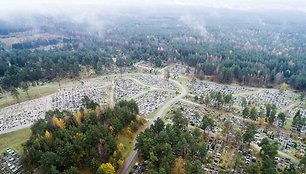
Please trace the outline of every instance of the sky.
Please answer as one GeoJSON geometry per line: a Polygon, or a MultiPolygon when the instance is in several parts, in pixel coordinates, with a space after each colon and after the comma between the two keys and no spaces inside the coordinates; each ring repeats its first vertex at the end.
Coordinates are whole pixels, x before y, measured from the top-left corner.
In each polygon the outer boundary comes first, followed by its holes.
{"type": "Polygon", "coordinates": [[[219,8],[277,8],[306,8],[306,0],[0,0],[0,4],[8,6],[30,5],[32,6],[46,4],[66,5],[87,4],[96,4],[103,5],[107,4],[124,5],[149,4],[166,4],[189,5],[200,5],[219,8]]]}
{"type": "Polygon", "coordinates": [[[45,10],[50,11],[54,10],[58,8],[63,8],[64,10],[68,10],[74,6],[78,6],[84,8],[85,5],[96,5],[96,7],[103,7],[110,8],[121,7],[119,8],[125,7],[126,8],[134,6],[139,7],[146,8],[146,6],[157,8],[164,5],[190,6],[199,7],[199,6],[217,8],[221,8],[237,10],[243,10],[272,9],[294,10],[299,11],[306,13],[306,0],[0,0],[0,4],[1,8],[0,14],[6,13],[27,11],[25,12],[34,11],[39,11],[45,10]]]}
{"type": "MultiPolygon", "coordinates": [[[[33,17],[41,15],[51,16],[59,20],[68,21],[66,20],[76,23],[85,24],[95,29],[103,30],[106,21],[112,21],[125,15],[130,12],[136,12],[142,15],[147,14],[164,14],[161,12],[171,12],[176,13],[180,10],[182,16],[181,20],[188,25],[193,25],[204,35],[208,36],[203,23],[192,17],[192,13],[193,11],[197,12],[198,7],[207,7],[220,10],[210,11],[213,15],[218,16],[219,12],[225,9],[246,11],[251,12],[263,10],[270,13],[269,9],[289,10],[290,15],[292,10],[305,13],[306,15],[306,0],[0,0],[0,21],[4,21],[8,23],[14,24],[21,19],[31,25],[38,25],[33,17]]],[[[128,14],[131,15],[135,15],[132,13],[128,14]]]]}

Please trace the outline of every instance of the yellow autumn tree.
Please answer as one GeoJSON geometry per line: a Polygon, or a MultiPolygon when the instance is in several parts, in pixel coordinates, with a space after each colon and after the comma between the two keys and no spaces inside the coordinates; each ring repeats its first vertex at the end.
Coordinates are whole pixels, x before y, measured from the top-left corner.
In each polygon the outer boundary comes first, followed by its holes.
{"type": "Polygon", "coordinates": [[[52,119],[52,123],[56,126],[62,129],[66,129],[65,123],[63,119],[60,119],[55,116],[53,116],[52,119]]]}
{"type": "Polygon", "coordinates": [[[184,166],[184,161],[182,157],[179,157],[175,159],[174,167],[173,168],[171,172],[173,174],[183,174],[185,173],[184,166]]]}
{"type": "Polygon", "coordinates": [[[109,133],[113,133],[114,129],[111,125],[108,127],[108,130],[111,132],[109,133]]]}
{"type": "Polygon", "coordinates": [[[258,124],[261,125],[264,123],[265,123],[265,118],[258,118],[258,124]]]}
{"type": "Polygon", "coordinates": [[[51,124],[54,129],[56,126],[56,122],[57,118],[54,114],[54,116],[52,116],[51,120],[51,124]]]}
{"type": "Polygon", "coordinates": [[[85,108],[87,107],[83,108],[83,114],[85,115],[89,112],[87,108],[85,108]]]}
{"type": "Polygon", "coordinates": [[[129,126],[128,125],[126,134],[131,138],[133,138],[133,134],[131,130],[131,127],[129,126]]]}
{"type": "Polygon", "coordinates": [[[122,153],[125,149],[124,145],[121,143],[120,142],[117,146],[118,151],[122,153]]]}
{"type": "Polygon", "coordinates": [[[285,83],[283,83],[279,85],[278,88],[281,93],[282,93],[288,89],[289,85],[285,83]]]}
{"type": "Polygon", "coordinates": [[[66,129],[66,127],[65,123],[63,119],[58,119],[58,122],[55,124],[62,129],[66,129]]]}
{"type": "Polygon", "coordinates": [[[116,158],[118,159],[123,158],[123,152],[125,149],[124,145],[121,143],[117,145],[117,153],[116,151],[117,155],[116,158]]]}
{"type": "Polygon", "coordinates": [[[136,115],[136,121],[139,122],[141,118],[140,115],[136,115]]]}
{"type": "Polygon", "coordinates": [[[46,139],[48,139],[52,138],[52,134],[47,130],[45,131],[45,135],[44,135],[46,139]]]}
{"type": "Polygon", "coordinates": [[[98,174],[115,174],[116,170],[115,172],[115,169],[111,163],[104,163],[98,168],[97,173],[98,174]]]}
{"type": "Polygon", "coordinates": [[[112,157],[115,159],[117,158],[117,154],[118,156],[116,149],[113,153],[112,157]]]}
{"type": "Polygon", "coordinates": [[[124,159],[122,158],[120,158],[117,162],[117,163],[120,169],[122,167],[124,163],[124,159]]]}
{"type": "Polygon", "coordinates": [[[81,112],[78,111],[73,114],[73,119],[76,124],[79,125],[81,124],[81,120],[82,116],[81,112]]]}
{"type": "Polygon", "coordinates": [[[45,140],[47,143],[48,144],[52,144],[52,133],[51,133],[47,130],[46,130],[44,135],[45,139],[45,140]]]}
{"type": "Polygon", "coordinates": [[[100,110],[100,106],[96,106],[95,111],[97,117],[99,117],[101,109],[100,110]]]}

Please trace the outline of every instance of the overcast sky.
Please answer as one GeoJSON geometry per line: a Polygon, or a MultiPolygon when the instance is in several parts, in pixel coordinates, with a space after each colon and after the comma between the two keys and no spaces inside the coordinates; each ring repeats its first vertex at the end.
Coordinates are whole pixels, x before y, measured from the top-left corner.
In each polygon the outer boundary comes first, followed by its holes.
{"type": "Polygon", "coordinates": [[[217,8],[235,9],[242,10],[271,9],[269,8],[275,9],[296,10],[301,11],[306,13],[306,0],[0,0],[0,4],[2,13],[12,12],[17,11],[30,11],[41,10],[45,8],[50,8],[47,10],[57,7],[65,7],[65,9],[69,9],[69,7],[76,6],[81,6],[87,4],[95,4],[100,7],[112,5],[113,6],[123,6],[127,7],[132,6],[138,6],[142,7],[149,6],[154,6],[156,7],[167,4],[168,5],[174,5],[172,4],[183,6],[203,6],[217,8]]]}
{"type": "Polygon", "coordinates": [[[128,4],[132,5],[141,4],[165,4],[165,3],[169,4],[192,5],[200,5],[213,7],[236,8],[248,7],[251,8],[265,7],[268,8],[277,8],[281,7],[286,8],[286,7],[291,8],[306,8],[306,0],[0,0],[0,5],[12,6],[27,5],[50,4],[64,5],[70,4],[68,5],[77,4],[101,4],[99,5],[108,4],[128,4]]]}

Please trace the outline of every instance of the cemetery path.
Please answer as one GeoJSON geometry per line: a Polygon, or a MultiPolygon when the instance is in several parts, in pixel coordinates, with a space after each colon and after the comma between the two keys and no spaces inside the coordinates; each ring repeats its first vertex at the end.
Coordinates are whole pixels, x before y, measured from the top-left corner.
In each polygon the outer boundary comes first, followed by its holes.
{"type": "MultiPolygon", "coordinates": [[[[186,95],[187,95],[187,90],[183,85],[178,82],[174,80],[170,79],[170,81],[174,83],[178,86],[180,90],[180,94],[170,100],[163,105],[162,106],[153,118],[153,119],[150,120],[148,126],[149,127],[160,117],[161,117],[164,112],[168,109],[169,109],[171,105],[175,103],[181,99],[186,95]]],[[[126,159],[123,167],[121,171],[120,170],[120,174],[126,174],[129,167],[132,163],[137,155],[137,150],[134,149],[129,155],[126,159]]],[[[136,141],[135,139],[133,142],[133,146],[135,147],[136,141]]]]}
{"type": "MultiPolygon", "coordinates": [[[[292,162],[298,164],[299,162],[299,160],[293,156],[292,156],[281,151],[278,151],[278,155],[281,157],[290,159],[292,162]]],[[[260,151],[261,148],[256,144],[255,143],[251,143],[251,145],[256,151],[260,151]]]]}
{"type": "Polygon", "coordinates": [[[113,80],[112,83],[111,91],[110,96],[110,106],[113,107],[115,106],[115,99],[114,101],[115,93],[115,80],[113,80]]]}
{"type": "Polygon", "coordinates": [[[135,63],[134,65],[137,69],[137,67],[140,68],[144,69],[149,71],[153,69],[159,72],[160,73],[164,71],[166,69],[170,67],[171,66],[164,66],[166,67],[159,69],[161,68],[157,68],[147,67],[139,64],[144,63],[142,62],[137,62],[139,63],[135,63]]]}
{"type": "Polygon", "coordinates": [[[284,112],[294,108],[294,107],[299,105],[299,104],[302,102],[299,101],[295,102],[286,107],[282,108],[280,111],[280,112],[284,112]]]}
{"type": "Polygon", "coordinates": [[[135,99],[149,92],[150,91],[155,91],[153,90],[147,90],[143,91],[127,99],[130,100],[135,99]]]}
{"type": "Polygon", "coordinates": [[[194,105],[198,106],[202,106],[202,105],[188,100],[182,99],[179,100],[182,101],[182,102],[194,105]]]}
{"type": "Polygon", "coordinates": [[[232,95],[235,96],[243,96],[248,95],[257,94],[265,90],[263,89],[259,89],[255,91],[244,92],[235,94],[232,95]]]}
{"type": "Polygon", "coordinates": [[[135,99],[142,96],[147,93],[151,91],[166,91],[163,89],[149,89],[151,90],[146,90],[139,93],[129,98],[126,99],[130,100],[135,99]]]}
{"type": "Polygon", "coordinates": [[[148,85],[144,83],[137,79],[133,78],[130,77],[130,79],[134,81],[143,86],[147,87],[151,89],[160,89],[157,87],[148,85]]]}
{"type": "Polygon", "coordinates": [[[130,77],[128,78],[134,81],[139,84],[148,88],[150,88],[150,90],[165,90],[163,91],[167,90],[174,91],[176,90],[170,89],[166,89],[161,87],[155,86],[150,85],[146,84],[143,82],[137,79],[130,77]]]}
{"type": "Polygon", "coordinates": [[[148,71],[153,70],[151,69],[155,69],[155,70],[160,71],[159,69],[151,68],[152,67],[148,67],[141,65],[139,65],[143,62],[139,62],[133,65],[137,68],[139,68],[144,69],[148,71]]]}
{"type": "Polygon", "coordinates": [[[170,64],[172,65],[168,65],[163,68],[158,70],[160,73],[161,73],[167,69],[169,69],[175,66],[174,64],[170,64]]]}

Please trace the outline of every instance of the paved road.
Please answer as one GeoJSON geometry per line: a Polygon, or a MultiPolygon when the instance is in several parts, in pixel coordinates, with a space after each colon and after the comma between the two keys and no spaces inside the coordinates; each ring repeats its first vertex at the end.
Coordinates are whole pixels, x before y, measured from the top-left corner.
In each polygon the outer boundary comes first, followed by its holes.
{"type": "MultiPolygon", "coordinates": [[[[166,110],[169,109],[170,106],[175,103],[181,99],[186,95],[187,95],[187,89],[185,89],[185,87],[178,82],[170,79],[170,81],[174,83],[178,86],[180,90],[180,94],[170,100],[163,105],[152,119],[149,120],[149,123],[147,127],[150,127],[154,122],[155,121],[160,117],[161,117],[166,110]]],[[[126,174],[129,167],[131,165],[137,154],[137,150],[133,150],[126,159],[122,170],[121,170],[120,174],[126,174]]],[[[133,146],[135,147],[136,141],[135,139],[133,142],[133,146]]]]}

